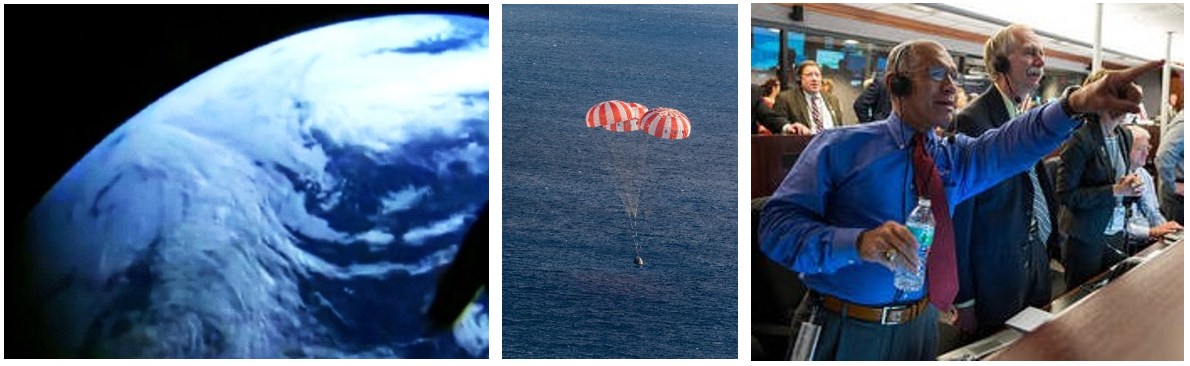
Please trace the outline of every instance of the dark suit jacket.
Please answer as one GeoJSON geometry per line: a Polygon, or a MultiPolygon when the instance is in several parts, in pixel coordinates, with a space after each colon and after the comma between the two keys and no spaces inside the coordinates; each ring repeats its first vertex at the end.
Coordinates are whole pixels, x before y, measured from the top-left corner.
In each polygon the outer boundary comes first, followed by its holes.
{"type": "MultiPolygon", "coordinates": [[[[1111,167],[1110,157],[1103,141],[1104,137],[1101,125],[1096,122],[1087,122],[1075,132],[1072,138],[1063,144],[1061,155],[1063,162],[1059,169],[1057,184],[1057,193],[1065,210],[1062,218],[1061,227],[1069,236],[1082,242],[1097,243],[1102,242],[1103,234],[1111,218],[1116,202],[1112,187],[1120,178],[1111,167]]],[[[1122,157],[1127,161],[1132,143],[1132,134],[1122,126],[1117,126],[1115,132],[1120,143],[1122,157]]]]}
{"type": "MultiPolygon", "coordinates": [[[[1032,218],[1034,188],[1027,171],[1015,175],[971,198],[958,204],[953,213],[960,278],[960,292],[955,303],[974,298],[976,302],[976,314],[980,324],[979,333],[986,334],[996,330],[1009,318],[1027,306],[1043,306],[1050,301],[1049,261],[1048,246],[1061,244],[1061,236],[1057,228],[1057,216],[1059,209],[1051,180],[1041,161],[1032,167],[1037,173],[1043,194],[1046,198],[1052,230],[1044,246],[1030,243],[1028,232],[1032,218]]],[[[959,133],[976,137],[1009,121],[1009,112],[998,90],[992,86],[958,114],[953,127],[959,133]]]]}
{"type": "MultiPolygon", "coordinates": [[[[803,93],[800,88],[792,88],[779,94],[775,103],[774,108],[778,114],[784,116],[786,120],[792,123],[800,123],[812,129],[811,114],[803,93]]],[[[832,120],[835,127],[843,126],[842,116],[838,101],[836,97],[828,93],[820,93],[827,106],[832,120]]],[[[779,134],[779,130],[773,132],[779,134]]]]}
{"type": "Polygon", "coordinates": [[[878,75],[864,92],[853,102],[853,108],[857,116],[859,123],[864,123],[886,119],[891,112],[891,100],[888,91],[883,84],[883,75],[878,75]]]}

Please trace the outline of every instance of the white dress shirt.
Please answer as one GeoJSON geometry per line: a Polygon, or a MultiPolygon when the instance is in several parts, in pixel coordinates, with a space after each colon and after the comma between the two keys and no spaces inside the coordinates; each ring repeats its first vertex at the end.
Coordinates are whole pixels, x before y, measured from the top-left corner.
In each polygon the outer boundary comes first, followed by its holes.
{"type": "Polygon", "coordinates": [[[819,117],[824,129],[834,128],[833,120],[829,109],[820,93],[808,93],[803,91],[803,96],[805,99],[807,107],[807,114],[811,119],[807,123],[814,133],[819,133],[817,127],[812,119],[814,104],[818,104],[819,117]]]}

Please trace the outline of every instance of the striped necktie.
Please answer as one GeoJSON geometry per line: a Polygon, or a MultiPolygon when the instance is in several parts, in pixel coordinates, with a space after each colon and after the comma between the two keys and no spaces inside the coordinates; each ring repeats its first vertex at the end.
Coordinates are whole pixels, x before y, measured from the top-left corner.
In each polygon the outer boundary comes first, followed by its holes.
{"type": "Polygon", "coordinates": [[[1033,226],[1029,232],[1037,234],[1037,242],[1045,245],[1052,230],[1048,207],[1035,169],[1031,167],[1028,172],[1033,188],[1033,205],[1031,225],[1033,226]]]}
{"type": "Polygon", "coordinates": [[[824,129],[820,115],[818,104],[818,94],[811,95],[812,114],[813,124],[814,122],[815,133],[821,133],[824,129]]]}

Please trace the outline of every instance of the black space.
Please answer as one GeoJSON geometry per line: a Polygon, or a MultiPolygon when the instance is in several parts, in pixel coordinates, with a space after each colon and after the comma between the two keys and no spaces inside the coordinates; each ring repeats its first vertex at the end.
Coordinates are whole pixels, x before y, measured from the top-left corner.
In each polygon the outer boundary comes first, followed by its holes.
{"type": "Polygon", "coordinates": [[[5,125],[5,267],[5,358],[70,356],[48,346],[54,334],[37,326],[37,303],[28,296],[27,265],[20,235],[23,219],[55,182],[105,136],[149,104],[189,80],[227,60],[289,35],[338,22],[376,16],[415,13],[459,14],[488,18],[488,4],[460,6],[310,6],[34,6],[26,5],[6,6],[5,125]]]}

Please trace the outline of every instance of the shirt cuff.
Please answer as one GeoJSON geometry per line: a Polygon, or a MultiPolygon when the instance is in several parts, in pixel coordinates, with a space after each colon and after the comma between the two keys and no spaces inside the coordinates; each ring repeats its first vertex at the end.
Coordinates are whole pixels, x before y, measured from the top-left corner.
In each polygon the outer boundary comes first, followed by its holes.
{"type": "Polygon", "coordinates": [[[835,263],[840,263],[839,267],[855,264],[859,262],[860,258],[857,247],[858,243],[858,236],[865,230],[857,228],[839,228],[834,231],[832,239],[833,246],[831,255],[839,261],[835,263]]]}
{"type": "Polygon", "coordinates": [[[1150,233],[1150,228],[1144,226],[1144,225],[1130,224],[1128,226],[1129,235],[1135,238],[1148,238],[1150,233]]]}

